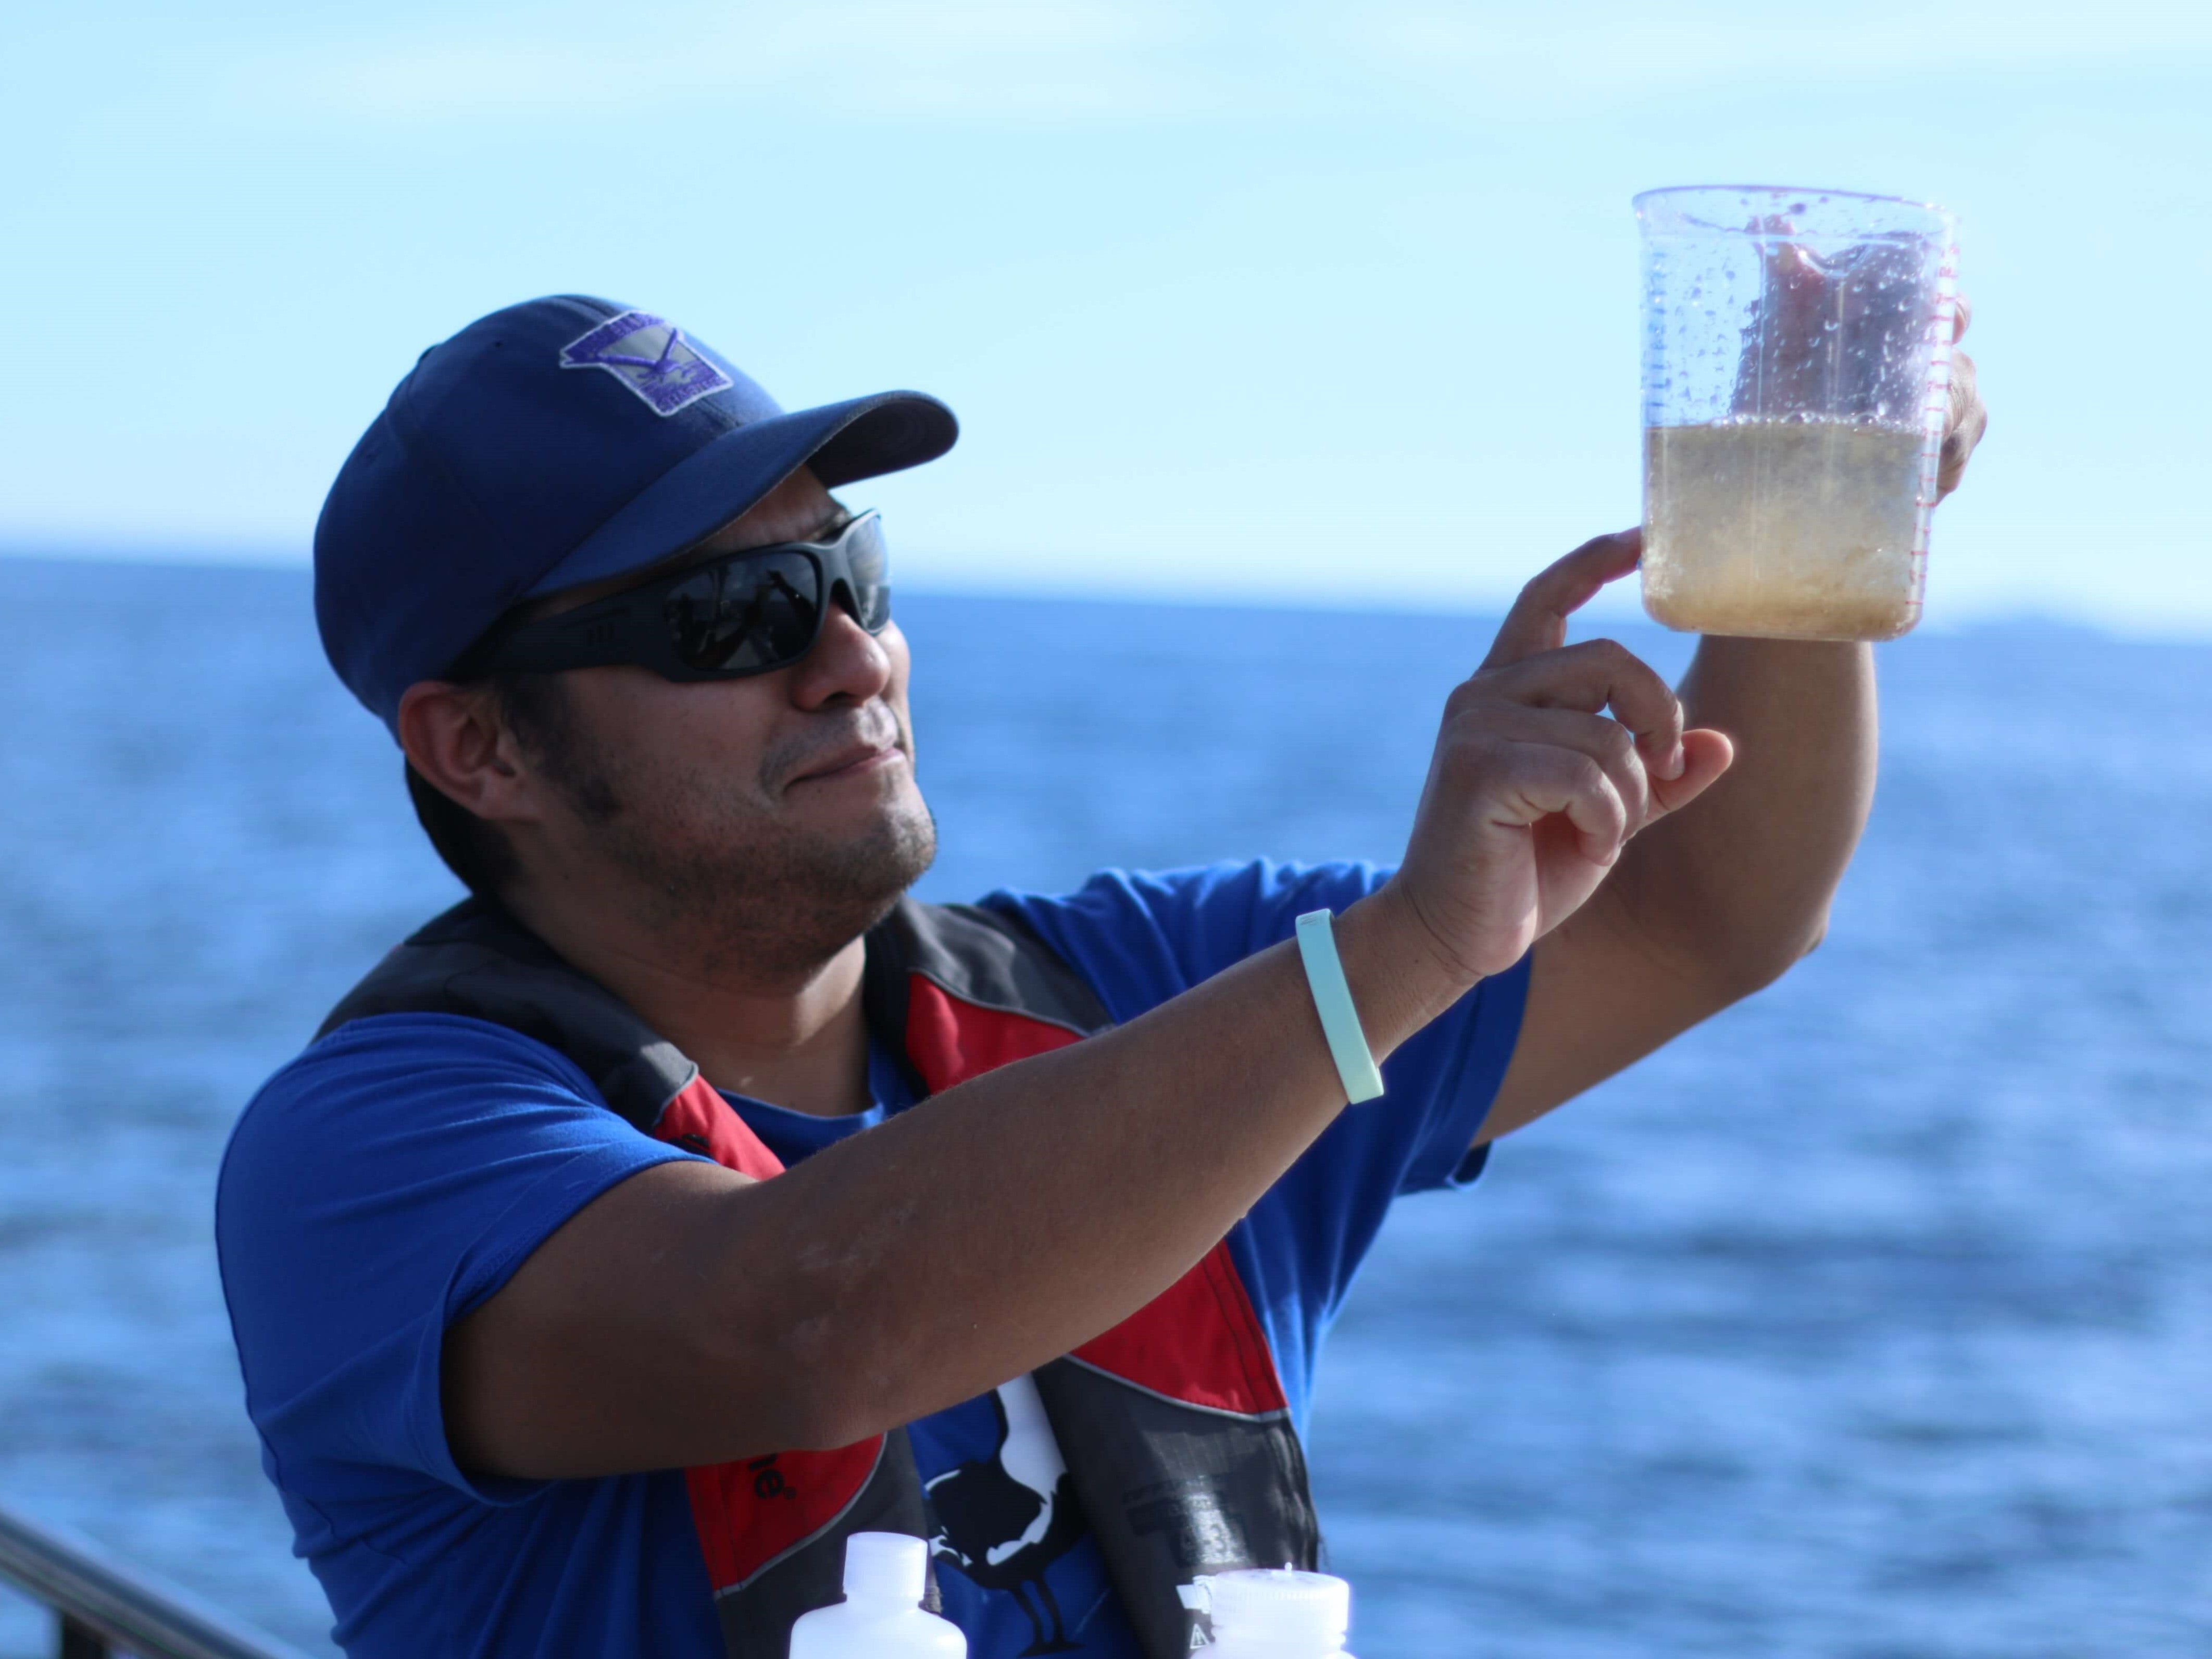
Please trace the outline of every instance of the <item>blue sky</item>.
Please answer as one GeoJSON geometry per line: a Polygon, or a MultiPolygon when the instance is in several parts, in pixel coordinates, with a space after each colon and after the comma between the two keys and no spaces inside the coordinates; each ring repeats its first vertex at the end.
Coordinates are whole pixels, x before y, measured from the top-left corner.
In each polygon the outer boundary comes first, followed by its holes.
{"type": "Polygon", "coordinates": [[[2200,318],[2212,288],[2212,7],[1856,3],[1773,22],[1774,6],[1444,5],[1421,0],[1210,5],[1188,0],[818,0],[805,6],[398,3],[341,9],[217,1],[19,9],[0,74],[0,140],[12,161],[0,294],[14,331],[0,392],[0,547],[301,560],[321,492],[353,440],[419,350],[484,310],[542,291],[595,291],[673,316],[794,405],[902,384],[936,392],[962,415],[963,442],[945,462],[854,494],[883,507],[912,585],[1469,607],[1493,603],[1553,552],[1638,513],[1635,190],[1747,179],[1927,197],[1955,209],[1993,434],[1966,491],[1938,517],[1929,614],[1938,626],[2027,610],[2152,632],[2212,632],[2212,550],[2200,511],[2212,353],[2200,318]]]}

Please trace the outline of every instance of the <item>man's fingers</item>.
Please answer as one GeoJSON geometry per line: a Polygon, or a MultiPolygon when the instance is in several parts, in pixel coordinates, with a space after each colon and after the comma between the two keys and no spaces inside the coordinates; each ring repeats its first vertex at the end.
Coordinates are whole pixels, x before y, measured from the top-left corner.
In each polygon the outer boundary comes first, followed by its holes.
{"type": "Polygon", "coordinates": [[[1639,528],[1592,538],[1541,572],[1524,586],[1504,621],[1482,666],[1487,670],[1559,648],[1565,641],[1567,617],[1611,581],[1634,569],[1642,550],[1642,533],[1639,528]]]}
{"type": "Polygon", "coordinates": [[[1658,811],[1646,766],[1632,732],[1618,720],[1563,708],[1516,707],[1486,712],[1486,726],[1492,736],[1523,744],[1547,744],[1584,756],[1601,769],[1625,806],[1630,835],[1658,811]]]}
{"type": "Polygon", "coordinates": [[[1662,677],[1615,641],[1595,639],[1487,672],[1474,682],[1483,691],[1534,707],[1570,708],[1593,714],[1609,708],[1617,720],[1634,734],[1646,765],[1658,776],[1672,777],[1680,774],[1682,713],[1679,701],[1662,677]]]}
{"type": "Polygon", "coordinates": [[[1591,863],[1609,866],[1616,859],[1631,830],[1627,810],[1604,769],[1589,757],[1552,744],[1512,744],[1507,752],[1503,787],[1493,798],[1498,822],[1514,829],[1532,829],[1545,818],[1563,815],[1575,831],[1578,852],[1591,863]]]}
{"type": "Polygon", "coordinates": [[[1987,412],[1978,396],[1976,368],[1972,357],[1960,351],[1952,358],[1948,419],[1941,453],[1938,483],[1939,499],[1955,489],[1974,451],[1987,429],[1987,412]]]}
{"type": "Polygon", "coordinates": [[[1695,800],[1729,769],[1734,760],[1734,744],[1723,733],[1704,727],[1682,733],[1682,772],[1673,779],[1658,778],[1648,769],[1624,726],[1615,720],[1561,708],[1527,708],[1504,712],[1493,717],[1492,734],[1516,745],[1516,753],[1540,745],[1581,756],[1598,767],[1623,807],[1623,842],[1647,825],[1695,800]]]}
{"type": "Polygon", "coordinates": [[[1699,727],[1683,733],[1684,769],[1680,775],[1670,780],[1652,779],[1653,817],[1679,811],[1700,795],[1730,768],[1735,754],[1732,741],[1718,731],[1699,727]]]}
{"type": "Polygon", "coordinates": [[[1971,325],[1972,309],[1971,302],[1964,294],[1955,296],[1955,304],[1953,340],[1954,343],[1962,337],[1971,325]]]}

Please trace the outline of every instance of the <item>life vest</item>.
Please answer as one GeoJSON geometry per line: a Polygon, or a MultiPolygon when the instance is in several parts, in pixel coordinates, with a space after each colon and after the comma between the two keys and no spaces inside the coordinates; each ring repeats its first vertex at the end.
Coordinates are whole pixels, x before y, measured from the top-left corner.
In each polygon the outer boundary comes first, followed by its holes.
{"type": "MultiPolygon", "coordinates": [[[[1034,1372],[1035,1382],[1113,1585],[1150,1659],[1181,1659],[1207,1634],[1186,1592],[1195,1576],[1249,1566],[1316,1566],[1320,1538],[1302,1450],[1264,1331],[1224,1240],[1169,1291],[1116,1327],[1034,1372]]],[[[353,1020],[391,1012],[445,1012],[506,1025],[567,1055],[592,1080],[611,1108],[642,1132],[763,1180],[784,1167],[689,1060],[611,993],[574,969],[501,909],[471,899],[434,920],[390,953],[333,1011],[318,1036],[353,1020]]],[[[841,1600],[843,1540],[854,1531],[889,1530],[929,1537],[930,1514],[902,1427],[840,1449],[785,1451],[684,1472],[729,1659],[786,1659],[790,1626],[801,1613],[841,1600]]],[[[1014,1060],[1068,1045],[1111,1023],[1091,988],[1023,923],[993,911],[902,902],[867,937],[863,1007],[872,1034],[904,1064],[918,1098],[1014,1060]]]]}

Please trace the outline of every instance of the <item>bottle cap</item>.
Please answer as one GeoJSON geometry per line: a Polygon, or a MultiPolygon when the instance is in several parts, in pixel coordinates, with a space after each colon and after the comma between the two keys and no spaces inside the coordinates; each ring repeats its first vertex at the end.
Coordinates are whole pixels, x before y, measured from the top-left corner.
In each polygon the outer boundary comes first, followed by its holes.
{"type": "Polygon", "coordinates": [[[1319,1650],[1339,1645],[1348,1630],[1350,1586],[1345,1580],[1328,1575],[1285,1569],[1257,1569],[1211,1575],[1208,1585],[1211,1618],[1217,1643],[1231,1638],[1310,1644],[1319,1650]]]}
{"type": "Polygon", "coordinates": [[[928,1546],[922,1539],[902,1534],[866,1532],[853,1534],[847,1540],[842,1586],[849,1602],[918,1607],[927,1590],[928,1546]]]}

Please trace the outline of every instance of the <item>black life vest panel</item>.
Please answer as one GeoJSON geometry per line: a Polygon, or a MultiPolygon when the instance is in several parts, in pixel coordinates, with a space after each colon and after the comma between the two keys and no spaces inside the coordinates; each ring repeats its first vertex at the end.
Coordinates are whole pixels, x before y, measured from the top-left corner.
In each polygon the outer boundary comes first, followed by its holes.
{"type": "MultiPolygon", "coordinates": [[[[1181,1659],[1206,1638],[1204,1621],[1180,1593],[1198,1575],[1251,1566],[1316,1566],[1321,1542],[1303,1455],[1267,1338],[1224,1240],[1166,1292],[1122,1323],[1033,1373],[1079,1504],[1148,1659],[1181,1659]]],[[[763,1180],[784,1167],[690,1060],[608,990],[573,968],[498,908],[471,899],[440,915],[395,949],[332,1011],[318,1037],[357,1018],[399,1012],[450,1012],[510,1027],[568,1056],[594,1082],[611,1108],[641,1131],[763,1180]]],[[[781,1452],[684,1472],[729,1659],[786,1659],[791,1624],[803,1613],[841,1600],[843,1539],[859,1530],[931,1535],[928,1508],[904,1428],[840,1449],[781,1452]]],[[[871,1032],[903,1063],[918,1098],[998,1066],[1072,1043],[1111,1023],[1091,988],[1021,921],[987,909],[926,905],[907,899],[867,936],[863,1000],[871,1032]]]]}

